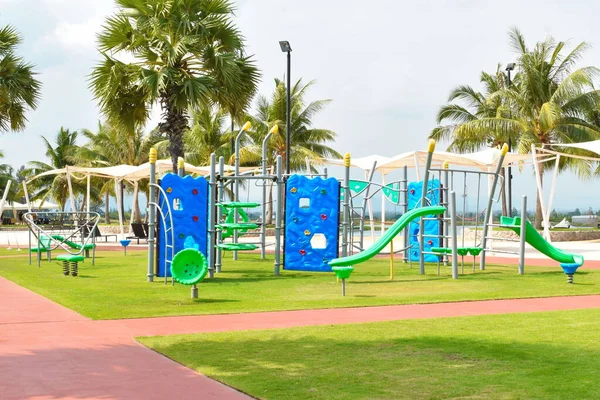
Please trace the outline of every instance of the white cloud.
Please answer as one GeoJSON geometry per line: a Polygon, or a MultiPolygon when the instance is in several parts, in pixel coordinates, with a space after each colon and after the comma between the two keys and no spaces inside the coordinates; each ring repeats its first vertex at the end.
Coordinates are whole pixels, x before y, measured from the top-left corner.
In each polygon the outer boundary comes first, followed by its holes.
{"type": "Polygon", "coordinates": [[[103,19],[98,17],[89,20],[83,23],[75,23],[63,22],[59,23],[51,33],[43,38],[42,41],[48,44],[56,44],[70,52],[75,51],[86,51],[95,49],[96,45],[96,35],[100,30],[103,19]]]}

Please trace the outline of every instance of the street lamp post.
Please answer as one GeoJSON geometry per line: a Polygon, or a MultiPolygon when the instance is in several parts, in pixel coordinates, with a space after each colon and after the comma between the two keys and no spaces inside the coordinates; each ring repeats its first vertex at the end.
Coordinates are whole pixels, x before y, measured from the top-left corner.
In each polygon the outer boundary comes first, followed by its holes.
{"type": "MultiPolygon", "coordinates": [[[[508,172],[508,215],[512,217],[512,169],[509,163],[508,172]]],[[[510,88],[512,83],[511,80],[511,71],[513,71],[515,67],[515,63],[508,63],[506,67],[508,78],[508,88],[510,88]]],[[[511,152],[512,150],[512,142],[509,134],[508,143],[508,151],[511,152]]]]}
{"type": "Polygon", "coordinates": [[[285,163],[286,173],[289,177],[290,171],[290,145],[291,147],[290,141],[291,108],[291,52],[292,50],[289,41],[279,41],[281,51],[287,53],[287,76],[286,74],[287,82],[286,84],[287,88],[286,115],[286,152],[285,163]]]}

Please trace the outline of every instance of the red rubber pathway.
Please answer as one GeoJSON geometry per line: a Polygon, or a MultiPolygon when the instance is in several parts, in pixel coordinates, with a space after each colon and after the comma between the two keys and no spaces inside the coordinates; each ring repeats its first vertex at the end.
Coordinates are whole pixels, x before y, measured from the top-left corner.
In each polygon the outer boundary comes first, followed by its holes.
{"type": "Polygon", "coordinates": [[[92,321],[45,298],[0,277],[0,291],[2,298],[0,305],[0,396],[2,400],[25,399],[128,399],[249,399],[245,395],[182,366],[138,344],[132,338],[138,336],[259,329],[411,319],[594,308],[600,308],[600,295],[431,304],[272,312],[224,315],[175,317],[98,321],[92,321]]]}

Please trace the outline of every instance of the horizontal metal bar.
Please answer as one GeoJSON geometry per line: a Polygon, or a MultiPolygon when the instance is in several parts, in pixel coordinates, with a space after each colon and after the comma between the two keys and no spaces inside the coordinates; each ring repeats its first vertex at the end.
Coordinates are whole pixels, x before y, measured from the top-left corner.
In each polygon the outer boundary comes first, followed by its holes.
{"type": "Polygon", "coordinates": [[[271,180],[276,181],[278,176],[272,175],[265,176],[261,175],[248,175],[246,176],[219,176],[218,175],[217,180],[271,180]]]}
{"type": "Polygon", "coordinates": [[[496,175],[496,172],[478,171],[465,170],[451,169],[446,169],[432,168],[428,170],[431,172],[447,171],[462,174],[470,174],[489,175],[496,175]]]}
{"type": "Polygon", "coordinates": [[[443,238],[451,238],[451,236],[440,235],[424,234],[423,237],[427,237],[438,238],[442,237],[443,238]]]}
{"type": "Polygon", "coordinates": [[[501,241],[514,242],[520,242],[520,240],[518,239],[503,238],[497,237],[486,237],[486,239],[491,240],[501,241]]]}
{"type": "Polygon", "coordinates": [[[509,254],[513,254],[517,255],[520,253],[518,252],[510,251],[495,249],[485,249],[485,252],[488,253],[498,253],[509,254]]]}

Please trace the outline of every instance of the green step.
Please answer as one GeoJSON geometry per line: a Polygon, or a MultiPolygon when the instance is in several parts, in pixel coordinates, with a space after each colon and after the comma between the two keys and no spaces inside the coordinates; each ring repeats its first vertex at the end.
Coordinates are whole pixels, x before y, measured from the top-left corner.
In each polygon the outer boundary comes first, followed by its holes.
{"type": "Polygon", "coordinates": [[[60,261],[75,262],[84,261],[84,256],[80,255],[61,254],[56,257],[56,259],[60,261]]]}
{"type": "Polygon", "coordinates": [[[470,247],[469,246],[468,251],[472,256],[478,256],[481,252],[484,249],[480,247],[470,247]]]}
{"type": "Polygon", "coordinates": [[[258,248],[256,245],[247,243],[225,243],[221,244],[218,244],[215,246],[224,250],[241,251],[245,251],[254,250],[258,248]]]}
{"type": "Polygon", "coordinates": [[[239,230],[246,229],[254,229],[258,228],[258,225],[254,223],[223,223],[216,225],[216,228],[225,229],[239,230]]]}
{"type": "Polygon", "coordinates": [[[453,250],[449,248],[437,247],[432,247],[431,250],[433,252],[443,254],[450,254],[452,251],[453,250]]]}
{"type": "Polygon", "coordinates": [[[260,204],[259,203],[251,202],[229,202],[227,203],[217,203],[217,206],[227,208],[255,208],[260,206],[260,204]]]}

